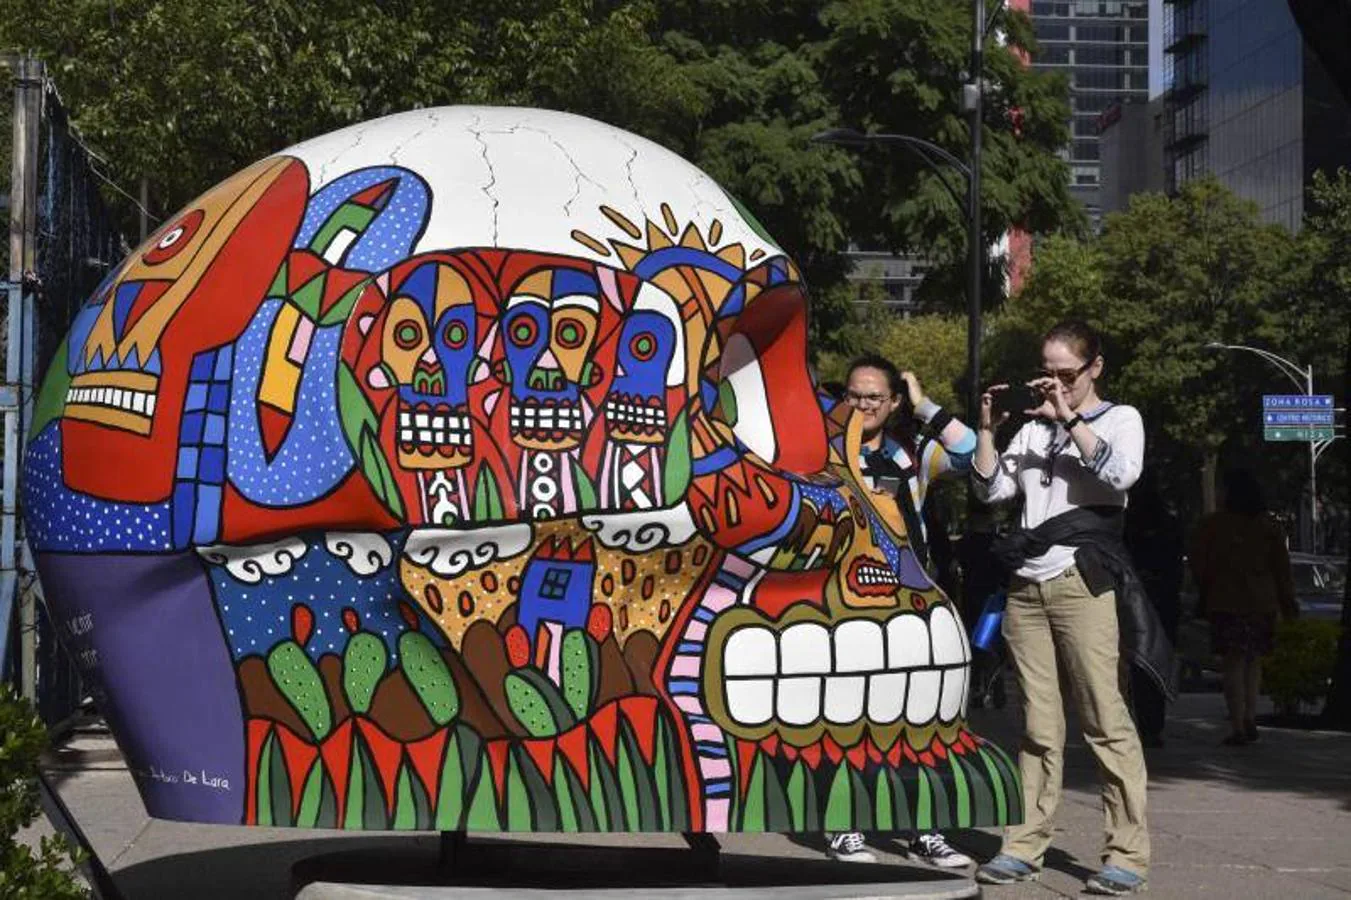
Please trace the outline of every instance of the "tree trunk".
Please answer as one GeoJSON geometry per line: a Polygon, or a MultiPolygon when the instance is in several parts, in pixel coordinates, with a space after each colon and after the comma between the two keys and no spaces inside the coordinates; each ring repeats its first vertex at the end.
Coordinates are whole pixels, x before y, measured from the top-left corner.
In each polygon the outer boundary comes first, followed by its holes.
{"type": "Polygon", "coordinates": [[[1202,474],[1202,510],[1204,514],[1209,514],[1217,510],[1217,475],[1219,456],[1217,448],[1207,448],[1204,452],[1202,474]]]}

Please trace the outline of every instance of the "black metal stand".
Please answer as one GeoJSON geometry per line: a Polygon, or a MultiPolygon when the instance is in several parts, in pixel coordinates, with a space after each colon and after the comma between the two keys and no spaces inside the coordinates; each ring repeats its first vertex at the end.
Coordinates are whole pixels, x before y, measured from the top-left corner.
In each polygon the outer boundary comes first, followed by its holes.
{"type": "Polygon", "coordinates": [[[467,845],[467,836],[465,831],[445,831],[440,834],[438,867],[447,874],[454,872],[467,845]]]}
{"type": "Polygon", "coordinates": [[[711,834],[704,832],[683,832],[682,836],[689,847],[696,868],[707,870],[711,878],[716,878],[720,865],[720,846],[716,838],[711,834]]]}
{"type": "Polygon", "coordinates": [[[96,900],[125,900],[124,896],[117,887],[111,876],[69,810],[43,773],[38,774],[41,805],[46,816],[56,829],[84,852],[85,856],[81,869],[90,884],[96,900]]]}

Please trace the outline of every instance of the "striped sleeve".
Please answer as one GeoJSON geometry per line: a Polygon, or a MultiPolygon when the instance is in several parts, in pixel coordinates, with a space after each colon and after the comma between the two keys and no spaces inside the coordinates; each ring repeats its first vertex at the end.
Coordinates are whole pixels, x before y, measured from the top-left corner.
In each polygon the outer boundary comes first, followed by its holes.
{"type": "Polygon", "coordinates": [[[927,484],[950,472],[966,472],[970,470],[977,442],[975,432],[964,423],[947,413],[931,401],[927,401],[915,409],[916,415],[937,438],[927,437],[921,442],[919,449],[919,476],[921,480],[921,493],[927,493],[927,484]]]}
{"type": "Polygon", "coordinates": [[[1137,410],[1128,406],[1114,406],[1108,415],[1088,424],[1099,439],[1093,454],[1084,464],[1095,477],[1105,484],[1118,490],[1126,491],[1137,481],[1143,467],[1144,433],[1142,420],[1137,410]]]}

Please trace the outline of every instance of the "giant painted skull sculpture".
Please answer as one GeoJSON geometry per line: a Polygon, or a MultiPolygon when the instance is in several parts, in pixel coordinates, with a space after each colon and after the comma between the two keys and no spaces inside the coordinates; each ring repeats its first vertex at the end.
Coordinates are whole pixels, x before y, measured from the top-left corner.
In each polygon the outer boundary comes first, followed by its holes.
{"type": "Polygon", "coordinates": [[[861,422],[817,396],[806,367],[806,293],[797,270],[751,217],[701,172],[646,140],[579,117],[530,109],[449,108],[396,115],[298,145],[222,183],[153,236],[89,300],[43,387],[26,457],[25,514],[47,597],[120,739],[151,815],[197,821],[374,829],[758,831],[999,825],[1019,818],[1020,789],[1008,758],[964,728],[971,651],[958,618],[915,559],[894,503],[863,488],[858,463],[861,422]]]}

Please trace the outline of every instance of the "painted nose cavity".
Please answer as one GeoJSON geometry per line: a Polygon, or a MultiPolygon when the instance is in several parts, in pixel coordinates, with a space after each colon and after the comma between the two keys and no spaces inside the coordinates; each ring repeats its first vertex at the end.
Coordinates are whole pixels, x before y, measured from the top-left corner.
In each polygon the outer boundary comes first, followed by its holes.
{"type": "Polygon", "coordinates": [[[771,467],[802,475],[814,475],[826,468],[828,450],[825,423],[807,367],[801,363],[808,357],[806,294],[798,284],[785,284],[769,288],[757,296],[739,316],[724,348],[719,374],[735,398],[735,420],[728,423],[739,440],[771,467]]]}

